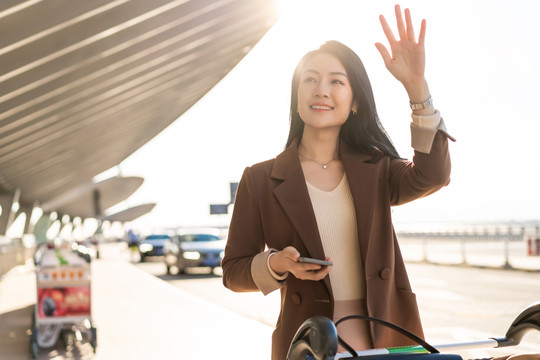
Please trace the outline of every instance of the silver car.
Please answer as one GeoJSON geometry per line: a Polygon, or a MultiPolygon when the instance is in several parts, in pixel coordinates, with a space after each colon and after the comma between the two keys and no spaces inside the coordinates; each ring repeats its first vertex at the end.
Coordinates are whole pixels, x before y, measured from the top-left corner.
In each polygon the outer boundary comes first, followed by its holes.
{"type": "Polygon", "coordinates": [[[219,229],[203,229],[201,230],[185,230],[174,236],[170,242],[164,247],[164,259],[167,271],[167,274],[171,274],[171,268],[176,268],[178,274],[184,274],[187,268],[208,267],[212,273],[214,269],[220,266],[226,244],[226,240],[221,238],[219,229]]]}

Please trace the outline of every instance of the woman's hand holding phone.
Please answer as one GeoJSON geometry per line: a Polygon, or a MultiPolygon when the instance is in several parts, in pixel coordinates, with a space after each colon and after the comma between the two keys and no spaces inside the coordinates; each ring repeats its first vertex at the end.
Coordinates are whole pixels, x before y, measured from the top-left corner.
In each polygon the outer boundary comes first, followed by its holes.
{"type": "Polygon", "coordinates": [[[271,256],[270,261],[270,266],[275,273],[280,274],[284,274],[285,272],[289,272],[299,279],[317,281],[322,279],[328,275],[332,264],[329,257],[324,260],[305,258],[301,258],[299,252],[294,247],[289,246],[271,256]]]}
{"type": "Polygon", "coordinates": [[[298,262],[304,263],[308,263],[315,264],[323,266],[331,266],[334,264],[331,262],[326,260],[312,259],[314,258],[304,257],[299,257],[298,260],[298,262]]]}

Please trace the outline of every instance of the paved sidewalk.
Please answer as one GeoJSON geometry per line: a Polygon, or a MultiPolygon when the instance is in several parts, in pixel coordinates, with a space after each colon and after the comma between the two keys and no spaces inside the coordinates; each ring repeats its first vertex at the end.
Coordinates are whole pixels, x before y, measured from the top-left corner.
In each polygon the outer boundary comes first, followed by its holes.
{"type": "MultiPolygon", "coordinates": [[[[81,343],[65,348],[58,343],[54,348],[40,350],[39,359],[127,359],[131,360],[166,359],[181,359],[185,360],[207,358],[252,360],[257,353],[256,359],[269,359],[272,328],[237,314],[170,285],[124,261],[115,261],[105,256],[92,262],[92,319],[97,331],[97,351],[95,355],[89,343],[81,343]],[[246,327],[252,335],[248,342],[237,337],[238,330],[246,327]]],[[[0,360],[30,359],[29,338],[32,311],[36,300],[35,272],[31,263],[14,269],[0,280],[0,360]]]]}

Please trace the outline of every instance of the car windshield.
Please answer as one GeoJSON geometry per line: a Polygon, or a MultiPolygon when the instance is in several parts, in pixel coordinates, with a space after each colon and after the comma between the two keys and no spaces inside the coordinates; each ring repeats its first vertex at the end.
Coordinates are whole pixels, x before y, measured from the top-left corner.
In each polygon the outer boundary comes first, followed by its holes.
{"type": "Polygon", "coordinates": [[[221,239],[217,236],[209,234],[188,234],[180,236],[180,240],[183,242],[201,242],[216,241],[221,239]]]}
{"type": "Polygon", "coordinates": [[[167,235],[150,235],[146,237],[145,241],[165,240],[169,239],[171,238],[167,235]]]}

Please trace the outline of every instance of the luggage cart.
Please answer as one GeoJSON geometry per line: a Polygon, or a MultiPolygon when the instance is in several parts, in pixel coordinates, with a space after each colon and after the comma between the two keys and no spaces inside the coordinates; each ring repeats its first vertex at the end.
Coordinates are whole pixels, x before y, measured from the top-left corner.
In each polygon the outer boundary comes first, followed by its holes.
{"type": "Polygon", "coordinates": [[[479,348],[499,348],[519,345],[524,335],[531,330],[540,330],[540,302],[532,304],[522,311],[514,320],[508,329],[504,337],[467,342],[431,345],[414,334],[396,325],[380,319],[367,316],[353,315],[341,319],[334,324],[330,319],[322,316],[317,316],[306,320],[297,331],[291,343],[287,356],[287,360],[333,360],[337,359],[350,360],[368,359],[373,360],[462,360],[461,356],[454,354],[449,354],[445,352],[479,348]],[[377,323],[388,327],[408,337],[418,345],[357,351],[353,349],[337,335],[336,326],[341,322],[354,318],[377,323]],[[348,354],[337,353],[338,343],[347,350],[348,354]]]}
{"type": "Polygon", "coordinates": [[[97,332],[91,321],[91,270],[89,258],[81,256],[79,252],[66,248],[60,249],[43,245],[36,253],[34,260],[36,272],[37,298],[32,320],[32,333],[30,339],[30,349],[33,357],[36,358],[40,348],[49,348],[55,345],[60,335],[66,347],[68,344],[68,337],[73,334],[78,341],[85,340],[90,343],[95,353],[97,345],[97,332]]]}

